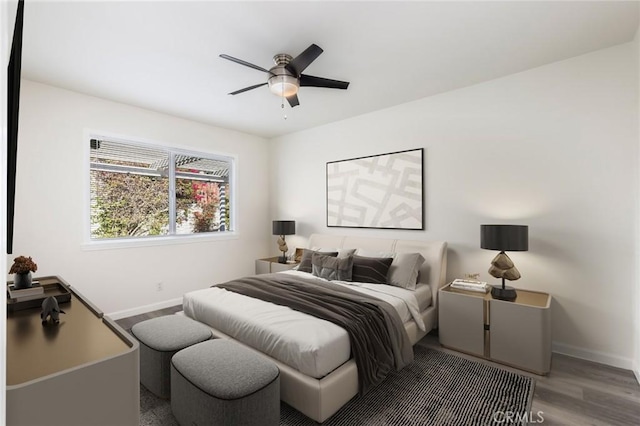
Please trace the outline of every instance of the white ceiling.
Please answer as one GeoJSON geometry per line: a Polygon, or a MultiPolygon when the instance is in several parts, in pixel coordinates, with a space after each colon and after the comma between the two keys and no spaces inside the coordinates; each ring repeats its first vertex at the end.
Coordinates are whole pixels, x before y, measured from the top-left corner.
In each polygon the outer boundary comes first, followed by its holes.
{"type": "Polygon", "coordinates": [[[638,25],[638,2],[597,2],[306,2],[192,2],[188,1],[154,2],[25,2],[23,76],[31,80],[268,138],[336,121],[492,79],[632,40],[638,25]],[[304,87],[299,90],[299,107],[281,109],[281,99],[271,94],[266,86],[232,97],[226,93],[266,81],[267,74],[217,57],[222,52],[269,69],[275,53],[288,53],[295,57],[313,42],[324,49],[324,53],[304,71],[308,74],[352,82],[347,91],[304,87]]]}

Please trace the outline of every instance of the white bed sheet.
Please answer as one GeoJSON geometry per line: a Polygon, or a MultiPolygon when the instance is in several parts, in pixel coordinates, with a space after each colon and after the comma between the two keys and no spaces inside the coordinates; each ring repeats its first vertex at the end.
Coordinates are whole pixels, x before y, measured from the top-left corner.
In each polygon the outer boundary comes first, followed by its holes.
{"type": "Polygon", "coordinates": [[[418,301],[419,309],[421,311],[423,311],[429,307],[432,303],[432,295],[431,286],[428,284],[417,284],[414,293],[418,301]]]}
{"type": "MultiPolygon", "coordinates": [[[[185,315],[209,325],[234,338],[279,360],[306,375],[320,379],[350,359],[350,347],[348,334],[344,329],[330,322],[281,306],[266,302],[219,288],[213,287],[186,293],[183,298],[183,308],[185,315]]],[[[377,284],[349,283],[332,281],[381,299],[393,305],[404,323],[414,318],[420,328],[424,330],[424,324],[419,314],[419,303],[414,292],[397,287],[377,284]]],[[[324,281],[307,273],[296,271],[286,271],[281,274],[290,274],[314,279],[320,282],[324,281]]]]}

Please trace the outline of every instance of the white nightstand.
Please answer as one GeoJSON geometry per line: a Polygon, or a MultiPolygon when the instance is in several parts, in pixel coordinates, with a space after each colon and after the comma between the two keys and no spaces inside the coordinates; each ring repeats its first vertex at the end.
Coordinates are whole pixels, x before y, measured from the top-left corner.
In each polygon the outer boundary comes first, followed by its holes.
{"type": "Polygon", "coordinates": [[[517,299],[513,302],[493,299],[490,293],[487,294],[454,289],[448,285],[439,290],[439,341],[445,347],[488,359],[538,374],[546,374],[550,371],[551,357],[551,295],[544,293],[517,289],[517,299]]]}
{"type": "Polygon", "coordinates": [[[287,263],[283,264],[278,262],[279,257],[273,257],[269,258],[257,259],[255,262],[255,274],[262,274],[279,272],[292,269],[300,263],[287,263]]]}

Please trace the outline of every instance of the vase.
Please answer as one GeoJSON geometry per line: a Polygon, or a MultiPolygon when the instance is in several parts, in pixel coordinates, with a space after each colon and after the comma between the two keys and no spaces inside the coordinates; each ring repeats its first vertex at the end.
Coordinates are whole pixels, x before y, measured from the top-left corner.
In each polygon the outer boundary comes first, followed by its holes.
{"type": "Polygon", "coordinates": [[[26,272],[28,273],[16,273],[14,276],[14,288],[17,289],[21,289],[30,288],[32,285],[32,277],[31,272],[26,272]]]}

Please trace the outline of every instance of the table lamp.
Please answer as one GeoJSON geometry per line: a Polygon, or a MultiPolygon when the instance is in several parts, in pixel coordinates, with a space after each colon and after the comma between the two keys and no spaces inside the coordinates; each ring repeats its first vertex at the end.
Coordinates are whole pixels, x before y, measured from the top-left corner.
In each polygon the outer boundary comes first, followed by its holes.
{"type": "Polygon", "coordinates": [[[522,225],[481,225],[481,249],[498,250],[501,252],[491,261],[491,266],[488,272],[494,277],[502,279],[502,286],[493,286],[491,293],[493,298],[496,299],[510,301],[515,301],[517,295],[516,291],[513,287],[505,286],[505,279],[511,281],[519,279],[521,276],[511,259],[506,255],[505,251],[528,251],[528,226],[522,225]]]}
{"type": "Polygon", "coordinates": [[[279,250],[282,251],[282,256],[278,260],[279,263],[286,263],[287,260],[286,255],[288,248],[286,244],[285,235],[295,235],[295,221],[291,220],[277,220],[272,222],[272,235],[279,235],[278,242],[279,250]]]}

